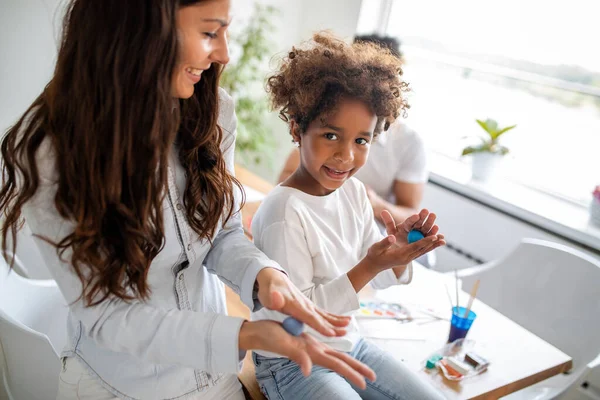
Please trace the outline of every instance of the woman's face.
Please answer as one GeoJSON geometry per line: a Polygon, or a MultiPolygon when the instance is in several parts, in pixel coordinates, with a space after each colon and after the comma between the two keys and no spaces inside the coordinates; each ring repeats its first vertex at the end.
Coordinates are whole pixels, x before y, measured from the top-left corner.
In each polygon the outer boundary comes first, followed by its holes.
{"type": "Polygon", "coordinates": [[[228,26],[231,20],[230,11],[230,0],[208,0],[181,7],[177,13],[177,25],[179,44],[179,58],[172,77],[172,95],[176,98],[190,98],[194,92],[194,85],[199,82],[203,71],[209,69],[212,63],[227,64],[229,57],[227,39],[226,35],[228,26]]]}
{"type": "Polygon", "coordinates": [[[294,131],[294,140],[300,142],[300,169],[303,182],[303,189],[314,196],[327,195],[340,187],[364,165],[367,159],[370,145],[377,122],[376,115],[362,102],[350,99],[342,99],[333,113],[325,118],[318,117],[310,123],[305,133],[299,135],[294,131]]]}

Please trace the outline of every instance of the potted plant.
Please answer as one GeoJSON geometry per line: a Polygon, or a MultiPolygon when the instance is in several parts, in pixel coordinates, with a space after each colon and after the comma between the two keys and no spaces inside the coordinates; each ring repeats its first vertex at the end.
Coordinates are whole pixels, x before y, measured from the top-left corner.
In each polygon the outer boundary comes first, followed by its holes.
{"type": "Polygon", "coordinates": [[[499,137],[516,127],[516,125],[501,128],[495,120],[491,119],[487,119],[484,121],[477,119],[476,121],[479,125],[486,133],[484,137],[479,137],[481,143],[477,145],[465,147],[462,152],[462,156],[470,155],[472,158],[472,179],[484,181],[488,179],[500,159],[509,152],[508,148],[499,144],[499,137]]]}
{"type": "Polygon", "coordinates": [[[278,8],[268,5],[263,5],[257,2],[247,25],[237,34],[232,34],[229,39],[232,52],[240,55],[229,63],[221,75],[220,84],[233,98],[238,121],[236,147],[236,160],[246,166],[256,165],[263,162],[269,165],[275,144],[272,133],[265,121],[268,117],[268,102],[264,88],[264,82],[268,67],[268,60],[273,52],[274,45],[271,39],[275,33],[274,17],[279,14],[278,8]]]}

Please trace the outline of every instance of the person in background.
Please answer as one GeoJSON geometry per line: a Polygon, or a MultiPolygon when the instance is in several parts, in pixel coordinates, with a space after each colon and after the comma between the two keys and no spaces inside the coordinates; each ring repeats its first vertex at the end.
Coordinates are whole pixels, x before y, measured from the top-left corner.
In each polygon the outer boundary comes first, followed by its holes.
{"type": "Polygon", "coordinates": [[[291,336],[277,321],[250,321],[228,316],[223,283],[229,285],[252,311],[265,307],[291,315],[328,337],[345,335],[349,319],[320,310],[293,284],[278,264],[264,255],[245,237],[240,223],[241,185],[234,177],[236,122],[232,99],[218,87],[220,70],[229,60],[226,34],[231,20],[229,0],[72,0],[68,6],[54,74],[46,88],[2,139],[3,177],[0,193],[2,247],[6,255],[8,236],[16,247],[16,233],[25,218],[48,268],[69,305],[67,346],[62,350],[58,399],[244,399],[237,375],[246,350],[259,349],[287,355],[308,375],[314,362],[336,371],[360,387],[366,387],[364,378],[376,379],[371,369],[346,354],[335,351],[307,335],[291,336]]]}
{"type": "MultiPolygon", "coordinates": [[[[383,210],[388,210],[396,221],[403,221],[418,210],[423,196],[424,188],[428,178],[427,155],[423,141],[417,133],[398,119],[386,131],[381,133],[371,145],[369,157],[364,167],[356,173],[355,177],[365,184],[370,203],[374,214],[383,229],[383,222],[380,217],[383,210]]],[[[374,43],[390,51],[393,55],[402,60],[399,41],[395,38],[375,35],[356,36],[354,42],[361,42],[374,43]]],[[[296,169],[300,162],[298,149],[293,149],[288,158],[279,177],[278,182],[282,182],[290,176],[296,169]]]]}
{"type": "MultiPolygon", "coordinates": [[[[365,165],[372,141],[407,107],[403,94],[408,85],[400,79],[400,63],[398,58],[372,44],[360,43],[349,45],[328,34],[316,34],[311,42],[293,48],[267,83],[272,105],[288,123],[293,140],[299,147],[300,164],[292,174],[266,196],[254,217],[252,226],[255,244],[271,258],[277,261],[285,268],[293,282],[318,305],[333,313],[349,313],[359,308],[358,293],[368,283],[376,289],[410,283],[412,276],[412,260],[446,243],[435,222],[435,215],[425,210],[410,216],[397,225],[392,215],[385,210],[380,214],[387,231],[384,236],[377,227],[364,185],[353,177],[365,165]],[[425,237],[414,243],[408,244],[408,233],[414,229],[420,231],[425,237]]],[[[314,367],[311,377],[305,378],[298,367],[286,357],[275,352],[256,350],[253,355],[258,383],[268,399],[314,399],[341,400],[366,399],[441,400],[442,395],[393,357],[362,337],[353,318],[346,337],[328,338],[308,329],[311,334],[340,351],[344,351],[371,367],[378,376],[377,382],[367,382],[367,389],[361,388],[327,368],[314,367]]],[[[286,316],[275,311],[260,310],[252,314],[252,320],[283,320],[286,316]]]]}

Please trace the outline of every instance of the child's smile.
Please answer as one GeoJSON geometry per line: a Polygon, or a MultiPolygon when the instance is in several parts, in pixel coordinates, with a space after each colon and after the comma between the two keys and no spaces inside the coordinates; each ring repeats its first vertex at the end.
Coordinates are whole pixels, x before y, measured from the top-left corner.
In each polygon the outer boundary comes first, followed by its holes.
{"type": "Polygon", "coordinates": [[[334,180],[338,180],[343,181],[347,179],[354,170],[354,168],[347,170],[340,170],[324,165],[323,167],[325,171],[330,178],[334,180]]]}
{"type": "Polygon", "coordinates": [[[351,99],[342,98],[332,112],[316,118],[308,126],[305,132],[300,132],[297,124],[292,125],[294,139],[300,143],[300,166],[287,184],[313,195],[320,196],[327,195],[340,187],[344,182],[358,171],[366,162],[377,119],[373,111],[363,102],[351,99]]]}

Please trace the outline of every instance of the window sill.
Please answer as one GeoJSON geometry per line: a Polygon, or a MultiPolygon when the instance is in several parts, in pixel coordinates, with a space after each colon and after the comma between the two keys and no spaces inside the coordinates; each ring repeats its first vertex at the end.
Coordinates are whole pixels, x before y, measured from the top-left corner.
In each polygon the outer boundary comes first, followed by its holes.
{"type": "Polygon", "coordinates": [[[600,228],[590,224],[588,208],[558,198],[501,178],[492,178],[486,183],[470,180],[470,168],[466,165],[441,154],[430,154],[430,182],[518,219],[586,248],[596,253],[600,253],[600,228]]]}

